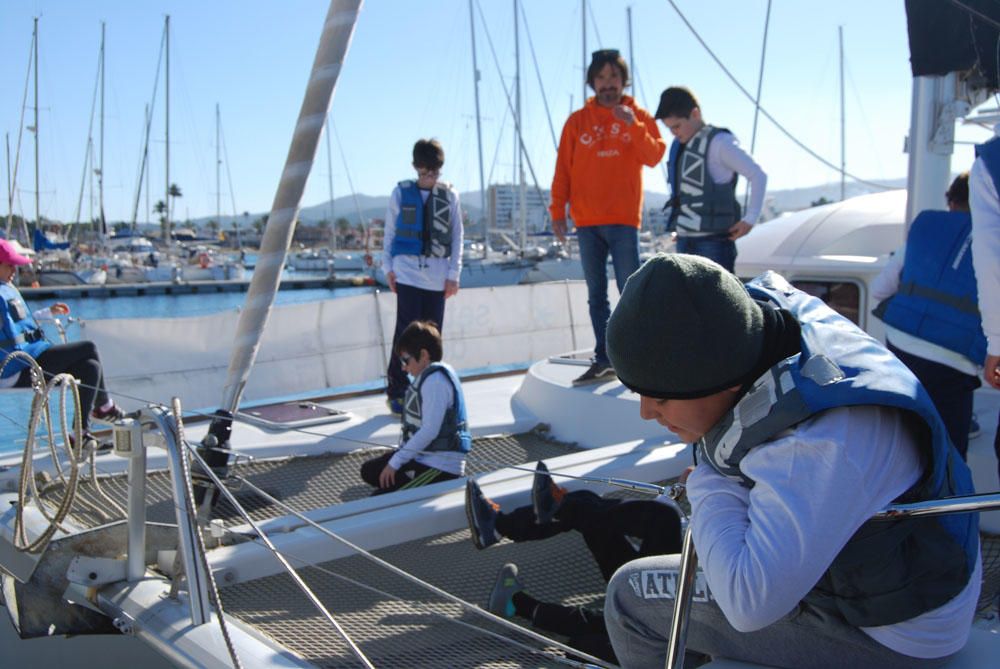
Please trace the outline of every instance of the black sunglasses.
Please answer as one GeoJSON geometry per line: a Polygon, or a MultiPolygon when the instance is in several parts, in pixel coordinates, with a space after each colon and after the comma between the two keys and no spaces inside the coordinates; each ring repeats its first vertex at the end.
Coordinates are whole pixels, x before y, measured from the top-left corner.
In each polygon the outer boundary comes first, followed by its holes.
{"type": "Polygon", "coordinates": [[[403,366],[408,365],[411,360],[413,360],[412,356],[405,353],[400,354],[399,358],[403,366]]]}

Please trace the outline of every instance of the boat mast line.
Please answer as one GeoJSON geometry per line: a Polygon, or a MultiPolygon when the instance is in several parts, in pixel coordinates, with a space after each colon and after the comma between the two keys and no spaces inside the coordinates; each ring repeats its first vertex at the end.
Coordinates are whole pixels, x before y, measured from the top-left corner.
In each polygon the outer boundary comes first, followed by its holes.
{"type": "Polygon", "coordinates": [[[513,623],[464,600],[395,566],[325,527],[290,507],[242,477],[233,477],[238,481],[267,501],[299,519],[328,537],[337,541],[363,557],[416,585],[461,606],[466,610],[496,623],[500,623],[509,629],[514,629],[542,643],[555,645],[559,649],[570,652],[602,667],[612,666],[597,658],[513,623]]]}
{"type": "Polygon", "coordinates": [[[246,523],[250,525],[300,589],[332,626],[335,630],[348,645],[356,657],[362,664],[370,669],[376,669],[371,662],[310,588],[282,554],[278,550],[249,514],[239,503],[235,497],[222,483],[198,452],[198,448],[181,439],[182,444],[188,449],[192,461],[198,464],[201,470],[201,474],[209,478],[233,506],[246,523]]]}
{"type": "MultiPolygon", "coordinates": [[[[736,78],[715,54],[682,12],[674,0],[667,0],[696,39],[703,47],[727,77],[748,100],[756,105],[760,113],[766,118],[784,135],[797,146],[818,161],[836,171],[841,173],[841,167],[824,158],[797,138],[771,115],[768,111],[756,104],[754,97],[736,78]]],[[[895,187],[866,180],[850,172],[843,171],[844,175],[859,183],[884,190],[891,190],[895,187]]]]}

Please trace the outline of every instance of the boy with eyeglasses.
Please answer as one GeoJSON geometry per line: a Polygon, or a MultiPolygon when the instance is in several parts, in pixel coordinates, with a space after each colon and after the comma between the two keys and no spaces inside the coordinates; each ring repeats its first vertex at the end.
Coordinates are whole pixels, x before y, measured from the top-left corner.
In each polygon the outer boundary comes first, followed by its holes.
{"type": "Polygon", "coordinates": [[[366,461],[360,469],[362,480],[376,488],[373,495],[430,484],[463,476],[465,472],[465,458],[471,447],[464,396],[458,376],[450,366],[442,362],[443,349],[440,331],[433,322],[413,321],[400,334],[395,348],[401,367],[413,380],[406,391],[402,416],[402,439],[398,449],[366,461]]]}
{"type": "MultiPolygon", "coordinates": [[[[444,151],[437,139],[419,139],[413,147],[413,165],[418,178],[399,182],[393,191],[388,204],[385,222],[382,268],[389,287],[397,296],[397,311],[393,345],[396,350],[400,334],[412,322],[418,320],[430,321],[443,328],[445,300],[458,292],[462,261],[463,225],[458,193],[448,183],[438,180],[444,163],[444,151]]],[[[403,399],[408,384],[405,371],[394,356],[388,363],[386,392],[389,409],[396,414],[403,413],[403,399]]]]}

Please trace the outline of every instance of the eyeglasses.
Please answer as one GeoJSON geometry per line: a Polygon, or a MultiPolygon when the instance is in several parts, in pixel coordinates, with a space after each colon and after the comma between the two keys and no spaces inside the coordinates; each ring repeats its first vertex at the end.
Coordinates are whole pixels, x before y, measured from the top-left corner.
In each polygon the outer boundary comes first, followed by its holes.
{"type": "Polygon", "coordinates": [[[419,175],[435,176],[439,176],[441,172],[441,168],[418,167],[416,170],[419,175]]]}
{"type": "Polygon", "coordinates": [[[404,353],[399,356],[402,366],[406,366],[413,360],[412,356],[404,353]]]}

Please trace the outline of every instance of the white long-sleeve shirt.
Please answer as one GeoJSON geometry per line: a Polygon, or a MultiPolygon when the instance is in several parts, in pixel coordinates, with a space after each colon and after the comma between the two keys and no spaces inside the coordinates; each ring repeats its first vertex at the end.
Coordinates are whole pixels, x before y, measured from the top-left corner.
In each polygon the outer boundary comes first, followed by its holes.
{"type": "Polygon", "coordinates": [[[457,451],[425,451],[426,447],[436,438],[440,431],[447,410],[455,404],[455,393],[445,373],[438,372],[426,377],[420,387],[421,417],[421,425],[390,459],[388,465],[394,469],[398,470],[409,461],[414,459],[423,465],[460,476],[464,475],[465,465],[465,454],[457,451]]]}
{"type": "Polygon", "coordinates": [[[970,191],[970,207],[972,215],[972,244],[973,264],[977,281],[979,304],[984,330],[987,340],[987,354],[1000,356],[1000,202],[995,185],[983,161],[980,157],[974,163],[970,173],[969,187],[970,191]]]}
{"type": "MultiPolygon", "coordinates": [[[[912,355],[947,366],[960,372],[973,376],[978,376],[981,370],[979,365],[961,354],[910,334],[885,323],[886,339],[894,346],[912,355]]],[[[905,260],[905,245],[890,256],[888,263],[870,285],[870,290],[875,303],[880,303],[898,292],[901,274],[905,260]]]]}
{"type": "MultiPolygon", "coordinates": [[[[689,477],[686,490],[692,506],[693,539],[709,588],[730,624],[743,633],[760,629],[789,614],[813,587],[860,525],[915,484],[923,471],[918,451],[897,410],[871,406],[837,408],[815,416],[777,438],[750,451],[740,464],[741,471],[757,483],[751,490],[721,475],[704,462],[689,477]]],[[[945,605],[898,624],[861,629],[874,639],[893,650],[913,657],[934,658],[957,652],[966,642],[980,591],[980,564],[964,590],[945,605]]]]}
{"type": "MultiPolygon", "coordinates": [[[[396,281],[405,285],[432,291],[443,291],[447,280],[459,282],[461,271],[464,229],[458,193],[449,187],[452,234],[451,255],[447,258],[440,258],[417,255],[402,255],[392,256],[391,247],[395,235],[396,223],[400,210],[401,192],[398,184],[392,192],[387,208],[383,243],[382,266],[384,273],[394,272],[396,281]]],[[[420,189],[421,195],[425,204],[430,194],[429,190],[420,189]]]]}
{"type": "MultiPolygon", "coordinates": [[[[709,145],[707,161],[709,175],[716,184],[728,183],[738,173],[747,179],[750,196],[746,209],[740,219],[752,225],[756,224],[760,216],[766,191],[767,175],[759,165],[740,146],[733,133],[717,133],[709,145]]],[[[699,236],[703,234],[678,229],[678,236],[699,236]]]]}

